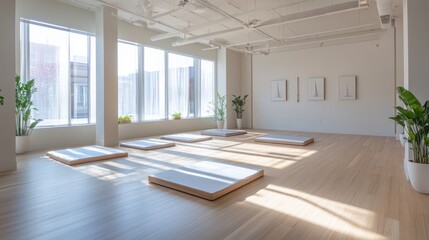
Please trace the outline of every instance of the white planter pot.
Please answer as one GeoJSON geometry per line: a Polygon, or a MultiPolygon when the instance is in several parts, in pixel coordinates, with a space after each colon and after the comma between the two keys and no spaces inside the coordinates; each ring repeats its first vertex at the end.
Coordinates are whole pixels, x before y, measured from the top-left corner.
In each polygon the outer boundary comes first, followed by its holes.
{"type": "Polygon", "coordinates": [[[217,120],[217,125],[218,129],[223,129],[224,127],[224,120],[217,120]]]}
{"type": "Polygon", "coordinates": [[[30,143],[30,136],[16,136],[16,154],[22,154],[28,151],[30,143]]]}
{"type": "Polygon", "coordinates": [[[407,165],[408,174],[412,187],[418,192],[426,194],[429,194],[429,164],[423,164],[411,162],[408,162],[407,165]]]}
{"type": "Polygon", "coordinates": [[[408,171],[408,162],[409,162],[405,156],[404,160],[403,165],[404,163],[403,169],[404,167],[404,174],[407,180],[410,181],[408,171]]]}
{"type": "Polygon", "coordinates": [[[406,138],[405,134],[401,133],[403,134],[399,134],[399,139],[402,146],[405,146],[406,138]]]}
{"type": "Polygon", "coordinates": [[[238,129],[242,129],[242,119],[237,119],[237,127],[238,129]]]}

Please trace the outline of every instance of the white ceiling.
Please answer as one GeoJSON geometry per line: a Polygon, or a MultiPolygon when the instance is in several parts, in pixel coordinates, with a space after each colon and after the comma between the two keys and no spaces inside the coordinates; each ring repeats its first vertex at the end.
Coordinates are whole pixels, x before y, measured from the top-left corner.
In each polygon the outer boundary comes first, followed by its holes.
{"type": "MultiPolygon", "coordinates": [[[[237,51],[255,54],[267,54],[271,51],[281,51],[296,47],[301,48],[305,46],[329,44],[331,42],[336,44],[359,39],[359,41],[376,37],[381,30],[380,18],[376,0],[236,0],[61,0],[61,1],[81,7],[93,10],[102,5],[108,5],[118,9],[118,17],[123,20],[159,31],[159,35],[153,37],[152,41],[156,41],[168,38],[177,38],[173,45],[179,46],[197,42],[207,44],[207,50],[224,46],[237,51]]],[[[392,16],[397,15],[401,12],[401,0],[377,0],[388,4],[392,9],[392,16]]]]}

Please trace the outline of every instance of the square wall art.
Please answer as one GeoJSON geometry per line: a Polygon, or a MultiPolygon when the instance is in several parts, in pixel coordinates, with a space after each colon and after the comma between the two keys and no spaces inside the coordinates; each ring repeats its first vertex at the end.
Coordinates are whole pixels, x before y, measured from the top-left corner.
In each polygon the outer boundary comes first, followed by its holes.
{"type": "Polygon", "coordinates": [[[319,78],[311,78],[307,80],[307,99],[310,101],[321,101],[325,100],[325,95],[324,80],[326,80],[322,77],[317,77],[319,78]]]}
{"type": "Polygon", "coordinates": [[[287,94],[287,80],[273,80],[271,83],[271,97],[272,101],[286,101],[287,99],[286,92],[287,94]]]}
{"type": "Polygon", "coordinates": [[[338,82],[338,88],[339,100],[356,100],[356,79],[357,79],[356,75],[348,75],[346,76],[340,76],[338,82]]]}

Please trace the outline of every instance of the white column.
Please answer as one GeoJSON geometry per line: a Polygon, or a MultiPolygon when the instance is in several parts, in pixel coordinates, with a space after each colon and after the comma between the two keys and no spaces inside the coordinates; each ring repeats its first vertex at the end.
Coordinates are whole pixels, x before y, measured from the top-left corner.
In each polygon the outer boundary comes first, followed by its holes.
{"type": "Polygon", "coordinates": [[[118,110],[118,80],[117,57],[117,43],[118,39],[117,26],[117,9],[105,6],[96,11],[96,54],[97,64],[96,68],[97,78],[97,89],[96,98],[97,102],[96,111],[96,142],[98,145],[109,146],[115,146],[119,144],[118,135],[118,126],[117,122],[118,110]]]}
{"type": "Polygon", "coordinates": [[[242,63],[242,54],[226,48],[221,48],[218,52],[218,76],[217,74],[218,82],[218,90],[222,95],[226,95],[227,114],[226,115],[226,128],[236,128],[236,115],[233,110],[232,103],[232,95],[241,95],[241,83],[242,79],[241,75],[242,63]]]}
{"type": "Polygon", "coordinates": [[[14,170],[16,169],[15,150],[15,68],[15,0],[2,0],[0,3],[0,28],[1,32],[0,37],[0,88],[1,90],[0,95],[4,96],[5,100],[5,103],[2,107],[0,104],[0,114],[1,118],[0,123],[0,151],[1,155],[0,160],[0,172],[14,170]]]}
{"type": "Polygon", "coordinates": [[[404,10],[404,86],[414,93],[422,103],[429,99],[429,29],[428,25],[429,23],[429,0],[404,0],[403,8],[404,10]]]}

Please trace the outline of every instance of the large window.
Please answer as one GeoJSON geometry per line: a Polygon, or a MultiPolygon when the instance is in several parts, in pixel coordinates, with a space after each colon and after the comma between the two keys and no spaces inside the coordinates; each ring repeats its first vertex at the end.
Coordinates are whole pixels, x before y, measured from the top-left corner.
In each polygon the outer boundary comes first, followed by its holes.
{"type": "Polygon", "coordinates": [[[118,107],[118,113],[120,116],[127,115],[132,115],[136,121],[138,119],[137,94],[138,83],[139,77],[139,50],[138,46],[130,44],[119,42],[118,45],[118,107]]]}
{"type": "Polygon", "coordinates": [[[95,49],[95,42],[94,38],[88,34],[52,26],[23,21],[22,24],[22,35],[21,48],[23,61],[21,74],[24,80],[35,79],[35,83],[37,91],[34,95],[34,107],[39,110],[32,113],[35,118],[43,119],[39,126],[65,125],[78,124],[84,124],[95,122],[95,49]]]}
{"type": "Polygon", "coordinates": [[[214,101],[215,87],[215,66],[213,61],[199,59],[168,52],[162,50],[149,47],[139,46],[135,44],[119,42],[118,53],[118,62],[119,74],[118,78],[119,90],[119,115],[125,115],[130,114],[134,116],[135,120],[152,121],[166,119],[173,113],[180,112],[183,118],[208,117],[212,115],[210,104],[214,101]]]}

